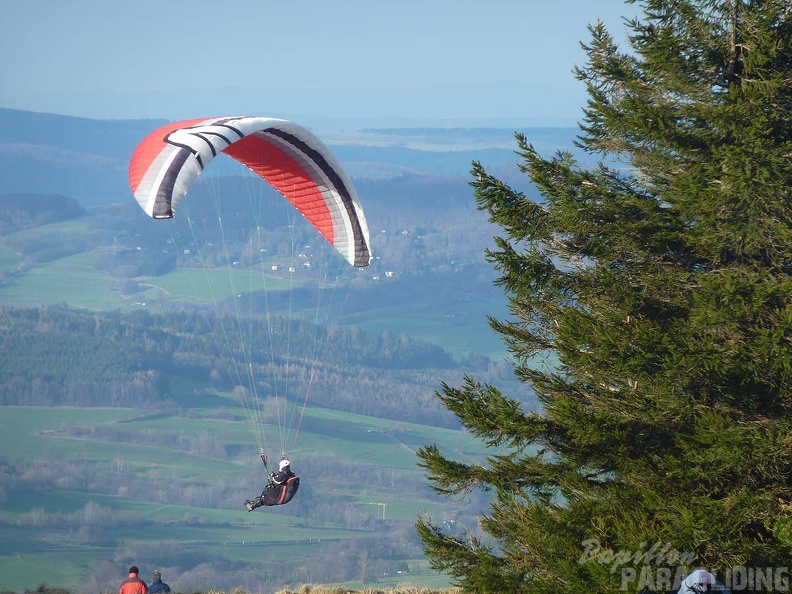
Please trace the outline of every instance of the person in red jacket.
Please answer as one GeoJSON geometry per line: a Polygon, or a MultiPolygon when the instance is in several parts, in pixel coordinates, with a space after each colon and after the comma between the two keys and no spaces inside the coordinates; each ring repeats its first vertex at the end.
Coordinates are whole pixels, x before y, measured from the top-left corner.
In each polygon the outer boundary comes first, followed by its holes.
{"type": "Polygon", "coordinates": [[[129,568],[129,575],[127,579],[123,581],[119,589],[119,594],[147,594],[148,588],[145,582],[141,579],[138,576],[139,571],[137,566],[133,566],[129,568]]]}

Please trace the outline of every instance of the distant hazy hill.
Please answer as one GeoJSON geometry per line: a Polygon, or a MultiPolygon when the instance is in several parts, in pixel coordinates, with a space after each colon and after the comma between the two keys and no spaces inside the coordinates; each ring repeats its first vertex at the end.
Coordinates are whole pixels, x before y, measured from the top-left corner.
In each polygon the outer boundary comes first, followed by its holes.
{"type": "Polygon", "coordinates": [[[141,138],[157,127],[165,124],[168,120],[97,120],[59,115],[0,108],[0,141],[4,144],[27,144],[51,147],[77,153],[91,154],[108,158],[128,159],[132,151],[141,138]]]}
{"type": "MultiPolygon", "coordinates": [[[[127,169],[128,160],[138,142],[151,131],[164,124],[167,120],[99,120],[0,108],[0,193],[58,194],[73,197],[83,206],[88,207],[128,200],[127,169]]],[[[513,130],[493,128],[427,128],[395,129],[372,129],[331,134],[324,138],[354,180],[392,178],[411,173],[467,177],[471,162],[477,160],[490,167],[500,167],[515,161],[513,130]]],[[[539,128],[523,131],[539,148],[548,152],[570,147],[575,130],[563,128],[539,128]]]]}
{"type": "Polygon", "coordinates": [[[96,120],[0,108],[0,191],[7,193],[60,194],[75,198],[83,207],[123,200],[129,194],[126,179],[127,161],[137,143],[147,132],[166,122],[158,120],[96,120]]]}
{"type": "Polygon", "coordinates": [[[81,215],[85,212],[74,199],[58,195],[16,194],[10,195],[0,195],[0,235],[23,229],[70,219],[81,215]]]}

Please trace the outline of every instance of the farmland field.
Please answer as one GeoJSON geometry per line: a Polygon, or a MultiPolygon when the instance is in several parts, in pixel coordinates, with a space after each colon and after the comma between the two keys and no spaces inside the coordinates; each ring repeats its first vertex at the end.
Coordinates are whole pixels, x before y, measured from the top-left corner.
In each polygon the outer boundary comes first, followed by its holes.
{"type": "Polygon", "coordinates": [[[49,262],[32,265],[23,273],[14,275],[0,286],[0,304],[15,306],[43,306],[61,303],[66,303],[75,307],[101,310],[114,309],[125,306],[126,302],[114,288],[115,278],[92,267],[98,255],[88,252],[82,252],[49,262]]]}
{"type": "MultiPolygon", "coordinates": [[[[137,279],[142,291],[126,296],[119,292],[117,279],[97,269],[94,264],[99,255],[92,252],[82,252],[48,262],[35,264],[22,273],[16,274],[0,285],[0,305],[24,307],[64,304],[74,308],[95,310],[158,309],[161,303],[209,305],[237,294],[263,290],[281,290],[287,287],[299,288],[300,282],[268,275],[252,274],[248,270],[202,269],[181,269],[156,278],[144,277],[137,279]]],[[[409,301],[402,301],[370,309],[364,313],[344,314],[340,303],[337,321],[358,326],[365,331],[402,333],[437,344],[456,356],[472,352],[498,358],[505,354],[505,348],[487,324],[486,315],[503,316],[507,314],[504,300],[494,298],[448,302],[433,302],[430,296],[409,301]]],[[[326,292],[325,301],[344,300],[344,290],[329,288],[326,292]]],[[[6,251],[5,261],[0,251],[0,268],[3,261],[14,262],[14,256],[6,251]]]]}
{"type": "Polygon", "coordinates": [[[13,272],[18,267],[20,260],[20,256],[13,250],[0,246],[0,273],[4,274],[6,273],[13,272]]]}
{"type": "MultiPolygon", "coordinates": [[[[3,406],[0,422],[0,447],[11,462],[33,465],[56,462],[77,472],[124,470],[131,480],[163,475],[178,489],[218,481],[241,488],[220,507],[210,507],[188,498],[177,504],[145,500],[126,494],[134,489],[122,487],[112,492],[98,492],[89,486],[60,488],[57,483],[31,490],[5,489],[0,521],[0,589],[19,590],[46,583],[79,590],[96,564],[131,554],[149,541],[156,526],[165,527],[167,546],[196,551],[213,561],[266,563],[315,555],[329,543],[376,536],[369,528],[347,529],[338,522],[315,523],[299,517],[298,507],[273,512],[266,508],[250,514],[241,509],[241,503],[264,479],[245,419],[210,419],[211,409],[193,409],[189,418],[175,414],[140,415],[140,411],[104,408],[88,409],[3,406]],[[113,442],[98,436],[120,429],[154,442],[162,435],[212,436],[240,455],[221,459],[184,450],[121,441],[113,442]],[[94,521],[113,522],[113,531],[97,539],[90,536],[94,521]],[[89,430],[78,437],[73,436],[75,426],[89,430]]],[[[416,465],[415,449],[430,442],[471,459],[484,453],[480,445],[461,432],[308,407],[298,449],[292,454],[299,474],[301,461],[309,468],[325,460],[346,461],[360,468],[392,469],[404,476],[421,474],[416,465]]],[[[423,493],[382,488],[361,490],[352,485],[303,475],[304,487],[298,495],[307,503],[319,497],[341,497],[337,510],[339,517],[352,513],[379,521],[412,523],[421,512],[441,518],[449,507],[423,493]]],[[[446,579],[431,572],[419,557],[410,566],[423,569],[409,578],[413,582],[447,585],[446,579]]]]}

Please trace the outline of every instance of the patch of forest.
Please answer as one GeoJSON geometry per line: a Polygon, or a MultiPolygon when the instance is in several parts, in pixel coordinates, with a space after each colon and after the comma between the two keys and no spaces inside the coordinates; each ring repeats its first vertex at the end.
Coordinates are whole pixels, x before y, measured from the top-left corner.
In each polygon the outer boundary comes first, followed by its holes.
{"type": "MultiPolygon", "coordinates": [[[[143,310],[129,313],[76,311],[60,307],[36,309],[0,308],[0,326],[2,366],[0,370],[0,405],[44,405],[150,407],[191,397],[173,388],[172,378],[188,378],[209,390],[233,390],[234,382],[220,362],[229,355],[244,360],[249,356],[262,390],[272,390],[267,378],[277,376],[283,381],[305,375],[308,368],[317,379],[311,397],[314,404],[340,410],[399,420],[431,422],[441,426],[455,426],[454,420],[432,394],[439,378],[460,377],[462,365],[440,347],[408,336],[389,333],[366,333],[355,327],[325,326],[283,317],[263,316],[239,324],[236,319],[206,317],[205,312],[167,310],[154,314],[143,310]],[[244,353],[247,338],[240,333],[252,332],[268,339],[253,342],[250,354],[244,353]],[[320,343],[321,358],[315,354],[320,343]]],[[[492,364],[485,356],[464,360],[464,372],[485,372],[492,364]]]]}

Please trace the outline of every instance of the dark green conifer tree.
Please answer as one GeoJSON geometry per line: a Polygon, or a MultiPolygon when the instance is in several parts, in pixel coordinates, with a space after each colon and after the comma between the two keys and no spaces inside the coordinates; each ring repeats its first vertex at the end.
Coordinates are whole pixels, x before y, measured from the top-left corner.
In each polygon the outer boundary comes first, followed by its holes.
{"type": "Polygon", "coordinates": [[[459,388],[443,384],[437,395],[473,435],[497,449],[481,463],[454,461],[430,444],[418,452],[434,490],[452,497],[479,488],[494,495],[478,536],[450,537],[426,516],[417,520],[418,531],[431,564],[469,592],[584,593],[673,590],[681,572],[704,566],[725,580],[736,570],[792,567],[792,130],[792,6],[788,0],[642,0],[642,17],[627,22],[631,47],[622,50],[601,24],[591,26],[586,65],[574,72],[589,92],[577,146],[601,164],[585,169],[568,152],[544,159],[518,134],[521,167],[536,188],[536,197],[519,194],[474,163],[472,185],[479,205],[503,231],[487,255],[510,302],[510,318],[490,321],[510,349],[518,377],[532,386],[544,410],[530,414],[519,401],[467,376],[459,388]],[[534,365],[542,355],[552,355],[553,369],[534,365]]]}

